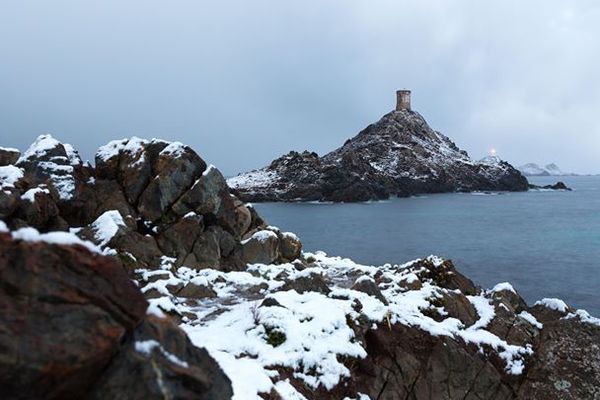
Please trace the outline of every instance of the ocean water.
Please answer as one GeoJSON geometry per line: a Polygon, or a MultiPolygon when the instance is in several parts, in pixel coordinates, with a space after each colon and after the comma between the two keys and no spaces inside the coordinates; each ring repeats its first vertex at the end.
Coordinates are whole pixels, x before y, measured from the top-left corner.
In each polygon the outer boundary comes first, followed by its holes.
{"type": "Polygon", "coordinates": [[[500,282],[509,281],[530,304],[544,297],[557,297],[578,308],[586,309],[593,315],[600,317],[600,177],[542,177],[529,179],[535,184],[547,184],[562,180],[575,191],[534,191],[519,193],[485,194],[440,194],[368,203],[348,204],[282,203],[263,203],[254,205],[268,223],[298,234],[307,251],[323,250],[330,255],[344,256],[366,265],[380,265],[386,263],[400,263],[434,254],[453,260],[458,269],[484,288],[488,288],[500,282]]]}

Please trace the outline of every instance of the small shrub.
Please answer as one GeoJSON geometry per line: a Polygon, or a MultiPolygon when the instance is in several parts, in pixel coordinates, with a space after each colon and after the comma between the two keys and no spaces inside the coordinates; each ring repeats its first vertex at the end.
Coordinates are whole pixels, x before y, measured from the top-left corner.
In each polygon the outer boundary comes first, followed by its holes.
{"type": "Polygon", "coordinates": [[[284,332],[281,331],[277,328],[271,327],[269,326],[265,326],[266,342],[271,345],[271,346],[276,347],[282,344],[286,341],[287,338],[284,332]]]}

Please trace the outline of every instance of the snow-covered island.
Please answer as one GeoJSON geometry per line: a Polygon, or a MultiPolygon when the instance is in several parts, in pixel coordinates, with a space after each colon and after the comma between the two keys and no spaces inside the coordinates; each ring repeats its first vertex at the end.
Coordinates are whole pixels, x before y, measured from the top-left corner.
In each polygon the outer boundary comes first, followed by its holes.
{"type": "MultiPolygon", "coordinates": [[[[192,149],[178,142],[133,138],[113,141],[98,150],[94,166],[83,161],[72,147],[46,134],[24,152],[0,149],[0,302],[3,306],[0,369],[0,385],[4,398],[111,398],[244,400],[361,399],[593,399],[600,385],[600,320],[551,297],[528,305],[508,282],[484,290],[462,275],[450,261],[432,255],[401,264],[370,266],[320,253],[303,252],[300,237],[266,223],[253,207],[232,194],[218,168],[206,164],[192,149]]],[[[464,165],[502,165],[502,161],[488,159],[474,163],[464,158],[464,165]]],[[[441,137],[449,151],[461,153],[441,137]]]]}
{"type": "Polygon", "coordinates": [[[321,157],[310,151],[299,152],[293,151],[273,161],[266,167],[229,178],[228,183],[243,201],[324,201],[347,202],[385,199],[391,196],[408,196],[425,193],[488,191],[526,191],[528,187],[527,179],[513,166],[497,157],[477,161],[470,158],[466,151],[462,150],[446,136],[432,129],[419,113],[399,104],[396,110],[388,113],[375,123],[371,124],[337,149],[321,157]]]}
{"type": "Polygon", "coordinates": [[[575,174],[562,171],[559,166],[553,163],[542,166],[538,164],[534,163],[528,163],[518,167],[519,171],[525,176],[574,176],[575,174]]]}

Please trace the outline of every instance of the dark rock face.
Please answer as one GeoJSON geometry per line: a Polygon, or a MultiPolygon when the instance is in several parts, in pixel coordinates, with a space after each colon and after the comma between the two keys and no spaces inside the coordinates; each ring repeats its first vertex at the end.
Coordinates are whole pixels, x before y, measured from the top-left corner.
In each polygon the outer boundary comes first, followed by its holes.
{"type": "Polygon", "coordinates": [[[163,318],[147,317],[134,331],[131,339],[114,360],[88,395],[90,399],[166,399],[173,398],[206,400],[219,399],[230,399],[233,394],[229,380],[218,367],[205,350],[195,347],[186,336],[172,321],[163,318]]]}
{"type": "Polygon", "coordinates": [[[571,191],[572,189],[568,187],[567,186],[564,182],[560,181],[555,184],[551,185],[547,185],[541,186],[533,184],[529,184],[529,189],[537,190],[541,189],[552,190],[560,190],[571,191]]]}
{"type": "Polygon", "coordinates": [[[20,153],[17,149],[7,148],[0,148],[0,166],[4,166],[11,165],[16,163],[20,155],[20,153]]]}
{"type": "Polygon", "coordinates": [[[2,284],[1,297],[3,320],[0,338],[2,351],[2,361],[0,365],[0,376],[3,395],[9,398],[76,398],[87,390],[117,352],[123,339],[143,319],[147,305],[143,297],[131,282],[120,266],[110,259],[94,255],[83,249],[13,241],[8,234],[0,234],[0,271],[2,284]]]}
{"type": "Polygon", "coordinates": [[[363,374],[358,383],[368,393],[379,393],[379,399],[397,399],[401,398],[430,399],[513,399],[512,389],[503,381],[503,374],[487,362],[478,358],[460,343],[446,338],[424,337],[417,329],[394,325],[391,330],[384,328],[368,332],[366,336],[369,356],[359,367],[363,374]]]}
{"type": "Polygon", "coordinates": [[[147,302],[121,266],[111,258],[91,253],[83,247],[18,241],[5,233],[0,233],[0,303],[2,307],[2,322],[0,326],[0,346],[3,350],[0,359],[0,383],[3,398],[18,399],[43,398],[113,398],[117,399],[152,398],[229,399],[232,394],[229,381],[206,351],[193,346],[182,331],[169,320],[146,316],[147,302]]]}
{"type": "Polygon", "coordinates": [[[484,159],[480,162],[472,161],[466,152],[461,150],[447,137],[431,129],[421,115],[408,109],[389,113],[348,141],[341,147],[322,157],[310,152],[292,152],[275,160],[267,167],[231,178],[228,182],[241,198],[248,201],[309,201],[316,200],[342,202],[362,201],[387,198],[394,195],[405,196],[421,193],[434,193],[460,191],[526,191],[529,184],[522,174],[505,161],[484,159]]]}

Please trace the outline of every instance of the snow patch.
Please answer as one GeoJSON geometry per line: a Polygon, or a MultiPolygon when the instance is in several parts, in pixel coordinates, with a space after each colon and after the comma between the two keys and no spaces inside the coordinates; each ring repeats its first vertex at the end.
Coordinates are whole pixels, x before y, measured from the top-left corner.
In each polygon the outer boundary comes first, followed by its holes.
{"type": "Polygon", "coordinates": [[[62,144],[50,135],[47,134],[38,136],[35,140],[30,146],[20,157],[17,162],[18,163],[30,160],[30,159],[43,157],[48,151],[62,144]]]}
{"type": "Polygon", "coordinates": [[[91,227],[94,233],[94,238],[100,247],[105,247],[116,234],[121,227],[125,227],[126,225],[119,211],[115,210],[111,210],[105,212],[96,219],[91,225],[91,227]]]}
{"type": "Polygon", "coordinates": [[[25,175],[23,169],[17,167],[12,165],[7,166],[0,166],[0,189],[5,189],[14,188],[15,183],[25,175]]]}
{"type": "Polygon", "coordinates": [[[539,329],[543,329],[543,324],[538,321],[533,315],[526,311],[523,311],[517,315],[532,325],[539,329]]]}
{"type": "Polygon", "coordinates": [[[111,141],[105,145],[101,146],[97,151],[95,157],[103,161],[106,161],[113,157],[117,156],[124,147],[127,142],[127,139],[121,139],[119,140],[115,140],[111,141]]]}
{"type": "Polygon", "coordinates": [[[491,289],[491,292],[509,291],[514,293],[516,294],[517,293],[513,286],[509,283],[508,282],[504,282],[496,285],[491,289]]]}
{"type": "Polygon", "coordinates": [[[568,307],[566,303],[563,301],[559,299],[555,298],[545,298],[541,300],[536,302],[535,305],[541,305],[553,310],[559,311],[560,312],[565,313],[568,311],[568,307]]]}
{"type": "Polygon", "coordinates": [[[160,152],[159,155],[166,155],[174,157],[178,157],[184,154],[186,146],[180,142],[175,141],[171,143],[160,152]]]}
{"type": "Polygon", "coordinates": [[[253,239],[259,241],[260,243],[264,243],[265,242],[271,238],[275,238],[276,240],[277,236],[276,233],[270,230],[260,230],[262,231],[255,232],[250,238],[246,239],[241,242],[242,245],[247,243],[251,240],[253,239]]]}
{"type": "Polygon", "coordinates": [[[579,309],[572,313],[570,313],[563,319],[579,318],[580,321],[586,323],[592,324],[600,327],[600,319],[594,317],[589,314],[586,310],[579,309]]]}
{"type": "Polygon", "coordinates": [[[21,240],[31,242],[43,242],[51,244],[66,245],[78,245],[86,247],[90,251],[98,253],[102,253],[100,249],[92,243],[81,239],[75,235],[69,232],[55,231],[56,232],[41,233],[34,228],[30,227],[25,227],[12,232],[12,237],[17,240],[21,240]]]}
{"type": "Polygon", "coordinates": [[[134,344],[135,350],[140,353],[145,355],[150,356],[152,352],[157,348],[163,355],[167,359],[172,363],[179,366],[184,368],[188,368],[189,366],[187,362],[182,360],[173,354],[167,351],[162,347],[158,341],[154,340],[147,340],[143,341],[136,341],[134,344]]]}
{"type": "Polygon", "coordinates": [[[46,188],[39,187],[35,187],[26,191],[22,196],[21,194],[21,199],[34,203],[35,201],[35,197],[36,193],[44,193],[48,194],[50,193],[48,189],[46,188]]]}

